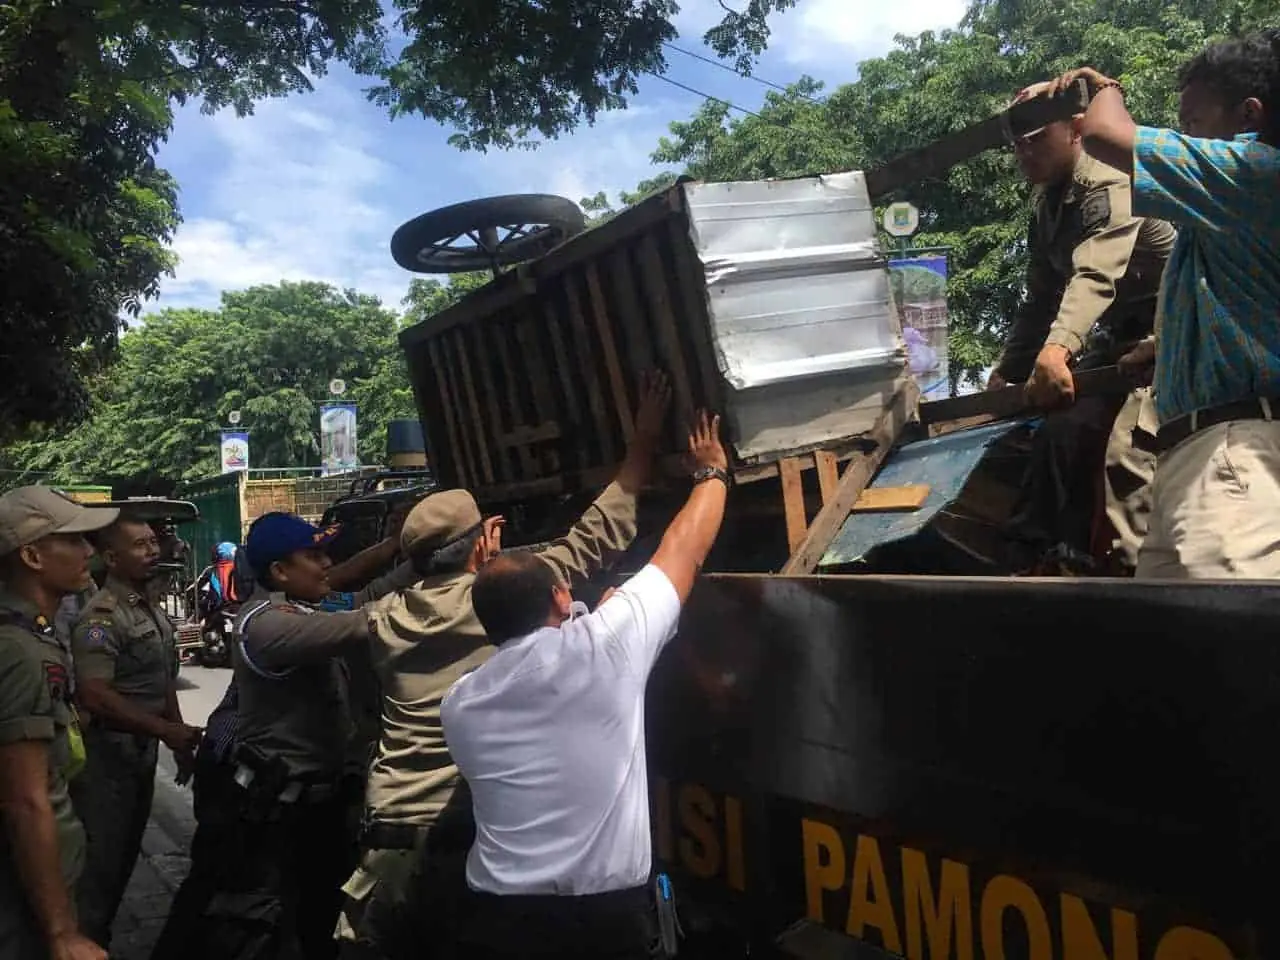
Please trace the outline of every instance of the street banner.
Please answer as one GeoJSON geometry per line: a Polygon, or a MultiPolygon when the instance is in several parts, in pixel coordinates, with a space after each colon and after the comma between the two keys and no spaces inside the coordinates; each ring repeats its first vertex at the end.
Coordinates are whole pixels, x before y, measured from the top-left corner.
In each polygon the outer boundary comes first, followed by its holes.
{"type": "Polygon", "coordinates": [[[222,469],[222,473],[226,473],[249,470],[249,434],[245,432],[228,432],[224,431],[221,435],[220,453],[222,469]]]}
{"type": "Polygon", "coordinates": [[[888,262],[892,293],[902,324],[902,330],[907,349],[909,372],[916,378],[923,401],[950,397],[948,334],[949,330],[948,306],[946,298],[947,258],[945,253],[930,253],[893,259],[888,262]]]}
{"type": "Polygon", "coordinates": [[[357,449],[357,426],[356,405],[352,403],[326,403],[321,405],[321,426],[320,430],[322,473],[328,475],[351,471],[360,467],[357,449]]]}

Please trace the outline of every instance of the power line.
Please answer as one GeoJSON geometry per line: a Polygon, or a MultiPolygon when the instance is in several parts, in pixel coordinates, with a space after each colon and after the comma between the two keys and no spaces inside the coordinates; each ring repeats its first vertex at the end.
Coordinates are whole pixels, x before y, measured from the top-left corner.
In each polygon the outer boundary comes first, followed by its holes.
{"type": "MultiPolygon", "coordinates": [[[[669,42],[663,42],[664,46],[674,51],[711,65],[745,79],[749,79],[766,86],[785,93],[794,93],[788,87],[751,74],[743,73],[728,65],[718,60],[681,47],[669,42]]],[[[813,103],[822,103],[819,99],[803,94],[796,94],[813,103]]]]}
{"type": "Polygon", "coordinates": [[[711,95],[652,71],[644,71],[650,75],[662,81],[703,98],[708,101],[716,102],[743,113],[761,120],[766,123],[772,123],[759,114],[746,108],[741,107],[729,101],[711,95]]]}

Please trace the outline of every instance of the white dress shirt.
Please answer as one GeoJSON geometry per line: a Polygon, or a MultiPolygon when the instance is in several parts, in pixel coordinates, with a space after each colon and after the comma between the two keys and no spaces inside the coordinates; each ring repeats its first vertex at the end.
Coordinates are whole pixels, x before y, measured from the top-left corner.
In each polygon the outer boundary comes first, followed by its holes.
{"type": "Polygon", "coordinates": [[[645,742],[644,687],[658,655],[677,628],[682,606],[673,584],[661,570],[649,564],[596,610],[503,644],[487,662],[455,683],[442,702],[441,715],[448,749],[471,788],[478,835],[467,860],[467,880],[472,889],[499,894],[585,895],[635,887],[647,883],[652,862],[645,742]]]}

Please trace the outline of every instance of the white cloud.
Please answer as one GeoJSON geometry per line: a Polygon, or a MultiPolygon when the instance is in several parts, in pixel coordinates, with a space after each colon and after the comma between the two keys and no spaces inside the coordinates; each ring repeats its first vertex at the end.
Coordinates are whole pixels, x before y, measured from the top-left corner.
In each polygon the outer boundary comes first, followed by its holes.
{"type": "Polygon", "coordinates": [[[968,9],[967,0],[918,0],[910,3],[876,2],[869,0],[801,0],[794,9],[771,20],[772,35],[770,49],[790,65],[809,66],[847,64],[847,81],[855,80],[857,62],[881,54],[889,49],[896,33],[916,34],[924,31],[955,27],[968,9]]]}

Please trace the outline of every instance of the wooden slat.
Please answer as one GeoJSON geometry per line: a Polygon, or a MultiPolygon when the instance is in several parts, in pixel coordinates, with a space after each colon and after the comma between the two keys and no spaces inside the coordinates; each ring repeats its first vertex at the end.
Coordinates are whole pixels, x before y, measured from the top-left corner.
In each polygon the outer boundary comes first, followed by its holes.
{"type": "Polygon", "coordinates": [[[556,410],[550,387],[549,378],[551,374],[534,326],[537,322],[530,303],[519,309],[514,325],[515,335],[521,351],[523,375],[531,387],[537,423],[556,418],[556,410]]]}
{"type": "Polygon", "coordinates": [[[530,427],[519,427],[498,437],[498,444],[503,447],[526,447],[536,443],[559,439],[562,435],[561,425],[555,421],[547,421],[538,425],[530,427]]]}
{"type": "Polygon", "coordinates": [[[788,575],[810,574],[815,570],[833,539],[837,535],[854,504],[871,480],[919,404],[919,390],[913,379],[907,379],[866,438],[874,445],[871,450],[855,457],[846,469],[833,497],[825,503],[799,546],[795,548],[781,572],[788,575]]]}
{"type": "MultiPolygon", "coordinates": [[[[986,415],[999,419],[1016,416],[1032,411],[1026,400],[1024,386],[1019,384],[999,389],[920,403],[920,420],[925,425],[986,415]]],[[[1072,373],[1077,398],[1128,393],[1135,388],[1135,383],[1115,366],[1107,366],[1072,373]]]]}
{"type": "Polygon", "coordinates": [[[634,432],[631,408],[612,330],[612,326],[596,264],[590,262],[585,270],[592,316],[601,343],[614,400],[616,413],[622,426],[625,438],[629,443],[634,432]]]}
{"type": "Polygon", "coordinates": [[[461,327],[455,327],[451,333],[456,356],[462,375],[462,386],[472,427],[472,437],[476,446],[483,480],[487,484],[493,483],[495,478],[489,451],[490,438],[495,436],[486,430],[474,384],[472,369],[461,327]]]}
{"type": "Polygon", "coordinates": [[[543,314],[553,353],[552,364],[556,370],[565,405],[566,419],[570,428],[570,433],[574,439],[575,468],[581,470],[587,467],[591,460],[589,439],[586,435],[579,401],[569,368],[574,362],[568,350],[560,326],[559,318],[551,303],[544,305],[543,314]]]}
{"type": "Polygon", "coordinates": [[[462,448],[459,441],[458,431],[440,352],[438,341],[428,341],[427,346],[431,361],[433,378],[436,382],[440,397],[441,413],[444,419],[450,442],[450,449],[453,459],[453,465],[459,486],[466,487],[472,485],[473,477],[469,475],[462,460],[462,448]]]}
{"type": "MultiPolygon", "coordinates": [[[[474,353],[479,365],[481,384],[489,425],[489,433],[497,443],[505,432],[503,420],[498,405],[498,395],[492,372],[491,357],[485,348],[480,324],[458,327],[470,338],[475,349],[474,353]]],[[[505,482],[511,482],[515,479],[511,467],[510,457],[503,449],[498,449],[495,456],[498,476],[505,482]]]]}
{"type": "Polygon", "coordinates": [[[711,338],[710,320],[706,305],[706,295],[701,265],[693,258],[688,222],[684,218],[672,220],[668,228],[681,306],[680,324],[690,331],[695,347],[695,357],[702,381],[702,393],[706,404],[718,409],[721,403],[721,378],[716,362],[714,345],[711,338]]]}
{"type": "MultiPolygon", "coordinates": [[[[508,420],[514,429],[525,427],[528,419],[520,398],[519,383],[511,355],[508,332],[505,322],[491,324],[492,336],[496,339],[498,353],[502,370],[509,416],[508,420]]],[[[537,472],[532,452],[525,446],[516,448],[521,474],[526,479],[533,478],[537,472]]]]}
{"type": "Polygon", "coordinates": [[[587,325],[583,315],[582,304],[575,277],[565,277],[569,311],[574,343],[584,379],[588,403],[601,442],[601,456],[605,462],[612,462],[617,459],[611,426],[605,405],[603,391],[587,325]]]}
{"type": "Polygon", "coordinates": [[[779,462],[779,468],[789,552],[794,553],[804,541],[807,527],[807,518],[804,499],[802,476],[802,467],[796,458],[786,458],[779,462]]]}
{"type": "Polygon", "coordinates": [[[672,311],[672,300],[655,233],[650,231],[641,240],[639,254],[642,275],[647,293],[661,361],[672,381],[680,420],[691,419],[695,408],[695,402],[685,362],[683,346],[672,311]]]}
{"type": "Polygon", "coordinates": [[[884,487],[869,487],[863,490],[854,504],[851,512],[910,512],[920,509],[928,498],[931,487],[925,484],[884,487]]]}
{"type": "Polygon", "coordinates": [[[462,451],[468,466],[468,472],[472,484],[478,485],[484,482],[480,467],[477,448],[479,441],[473,430],[468,428],[469,418],[457,369],[457,362],[451,341],[443,336],[439,341],[439,351],[447,390],[451,398],[454,409],[462,451]]]}
{"type": "Polygon", "coordinates": [[[838,459],[835,453],[825,450],[820,450],[813,453],[816,467],[821,498],[824,504],[834,496],[839,480],[839,474],[838,459]]]}
{"type": "Polygon", "coordinates": [[[638,302],[639,293],[628,247],[622,247],[612,253],[607,264],[608,275],[614,295],[615,313],[628,346],[628,356],[632,372],[637,372],[653,367],[656,361],[651,336],[638,302]]]}

